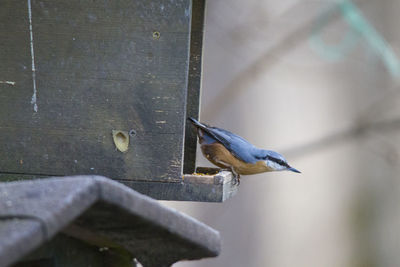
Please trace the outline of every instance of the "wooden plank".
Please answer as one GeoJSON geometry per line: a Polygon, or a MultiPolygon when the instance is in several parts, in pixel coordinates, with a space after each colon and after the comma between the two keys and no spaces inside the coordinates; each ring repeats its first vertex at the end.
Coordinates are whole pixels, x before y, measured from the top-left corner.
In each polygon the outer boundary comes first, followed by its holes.
{"type": "Polygon", "coordinates": [[[87,243],[79,237],[71,236],[63,234],[59,234],[49,242],[45,243],[34,251],[18,262],[14,267],[30,267],[34,266],[47,267],[68,267],[72,266],[77,267],[85,267],[89,266],[96,267],[125,267],[132,266],[132,260],[133,256],[128,252],[121,249],[108,249],[101,247],[102,248],[87,243]]]}
{"type": "MultiPolygon", "coordinates": [[[[202,64],[203,37],[204,29],[205,0],[193,0],[192,4],[191,36],[190,43],[190,56],[189,71],[188,86],[186,106],[186,111],[187,117],[199,118],[200,99],[202,64]]],[[[197,138],[196,131],[193,126],[185,120],[185,134],[184,157],[184,174],[192,173],[195,169],[197,138]]]]}
{"type": "MultiPolygon", "coordinates": [[[[83,266],[96,265],[89,262],[81,263],[81,255],[67,250],[72,249],[78,249],[85,252],[85,248],[80,249],[79,244],[71,244],[65,241],[59,246],[53,243],[60,235],[60,231],[74,238],[80,239],[87,248],[92,247],[94,252],[103,252],[105,256],[113,252],[122,255],[134,256],[145,266],[169,266],[176,261],[218,256],[222,247],[219,232],[175,210],[164,207],[158,202],[105,177],[87,176],[68,177],[9,183],[0,183],[0,219],[17,221],[33,219],[39,223],[23,225],[25,230],[32,230],[20,233],[17,227],[11,227],[18,224],[5,224],[5,228],[0,228],[0,243],[6,248],[0,251],[0,265],[3,260],[7,266],[19,260],[28,253],[40,246],[43,253],[33,252],[29,258],[33,260],[47,258],[51,258],[58,262],[65,263],[61,266],[83,266]],[[74,253],[78,258],[70,259],[74,253]],[[42,238],[37,240],[38,232],[42,238]]],[[[105,264],[102,266],[126,266],[105,264]]]]}
{"type": "MultiPolygon", "coordinates": [[[[240,187],[236,184],[233,184],[232,179],[232,174],[226,171],[220,172],[220,170],[215,168],[206,168],[198,167],[196,171],[201,174],[197,175],[189,174],[183,176],[182,182],[155,182],[143,181],[121,180],[116,180],[128,186],[141,193],[148,195],[153,198],[161,200],[197,201],[206,202],[222,202],[235,195],[240,187]]],[[[4,174],[0,174],[0,181],[13,181],[42,178],[51,178],[45,176],[35,175],[37,176],[18,174],[4,174]]]]}
{"type": "Polygon", "coordinates": [[[183,176],[183,181],[180,183],[166,183],[156,182],[158,183],[124,180],[118,180],[121,182],[139,192],[160,200],[198,201],[203,202],[222,202],[235,195],[238,190],[239,186],[232,181],[232,173],[226,171],[222,171],[212,175],[204,175],[200,174],[196,175],[190,174],[183,176]]]}
{"type": "Polygon", "coordinates": [[[31,103],[34,79],[31,66],[32,61],[27,1],[3,0],[0,5],[0,62],[0,80],[15,81],[15,86],[0,83],[0,157],[4,159],[0,163],[0,172],[12,174],[51,175],[98,174],[117,179],[131,179],[145,181],[181,182],[185,112],[187,96],[190,32],[190,0],[131,1],[127,0],[103,1],[88,0],[82,1],[74,0],[66,2],[49,0],[31,1],[32,30],[37,96],[37,113],[31,103]],[[126,154],[116,151],[111,134],[113,130],[129,131],[133,129],[136,133],[126,154]]]}

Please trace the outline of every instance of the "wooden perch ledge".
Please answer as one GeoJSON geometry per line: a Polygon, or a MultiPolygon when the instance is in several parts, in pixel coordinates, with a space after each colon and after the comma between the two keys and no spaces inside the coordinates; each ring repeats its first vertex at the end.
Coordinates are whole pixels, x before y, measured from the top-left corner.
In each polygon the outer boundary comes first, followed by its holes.
{"type": "Polygon", "coordinates": [[[182,178],[182,182],[174,183],[153,183],[138,181],[121,181],[121,182],[138,191],[151,197],[162,200],[172,200],[195,201],[218,202],[222,202],[231,197],[237,192],[238,185],[233,183],[233,176],[231,172],[218,170],[220,169],[210,168],[198,167],[195,174],[184,174],[182,178]]]}

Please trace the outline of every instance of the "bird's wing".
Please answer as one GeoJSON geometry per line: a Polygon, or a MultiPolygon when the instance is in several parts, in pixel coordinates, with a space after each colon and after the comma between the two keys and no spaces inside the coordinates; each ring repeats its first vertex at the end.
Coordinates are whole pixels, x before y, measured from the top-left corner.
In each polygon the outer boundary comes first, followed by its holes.
{"type": "Polygon", "coordinates": [[[209,135],[209,137],[220,143],[231,152],[234,156],[243,161],[247,163],[255,163],[260,159],[259,155],[261,150],[257,148],[253,145],[241,137],[226,130],[215,127],[211,127],[198,121],[195,118],[187,118],[197,127],[201,128],[205,133],[209,135]]]}
{"type": "Polygon", "coordinates": [[[247,163],[254,163],[260,160],[255,157],[256,153],[259,149],[241,137],[226,130],[214,127],[208,127],[207,132],[215,138],[219,142],[225,146],[234,156],[243,161],[247,163]]]}

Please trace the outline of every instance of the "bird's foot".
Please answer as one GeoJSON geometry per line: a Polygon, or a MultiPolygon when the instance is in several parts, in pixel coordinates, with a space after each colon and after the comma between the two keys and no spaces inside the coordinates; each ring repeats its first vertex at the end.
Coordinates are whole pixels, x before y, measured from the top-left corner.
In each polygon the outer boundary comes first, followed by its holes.
{"type": "Polygon", "coordinates": [[[232,185],[236,185],[239,186],[240,184],[240,175],[235,173],[236,172],[232,172],[233,174],[232,185]]]}

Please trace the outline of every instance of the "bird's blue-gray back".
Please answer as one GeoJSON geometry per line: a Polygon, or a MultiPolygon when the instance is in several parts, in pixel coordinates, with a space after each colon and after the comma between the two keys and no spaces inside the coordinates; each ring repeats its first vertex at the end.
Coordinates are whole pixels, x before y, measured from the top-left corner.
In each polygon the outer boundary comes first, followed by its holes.
{"type": "Polygon", "coordinates": [[[235,156],[239,159],[247,163],[255,163],[260,160],[264,157],[265,151],[256,147],[241,137],[226,130],[215,127],[208,127],[208,131],[210,131],[211,137],[215,137],[216,141],[221,143],[235,156]]]}

